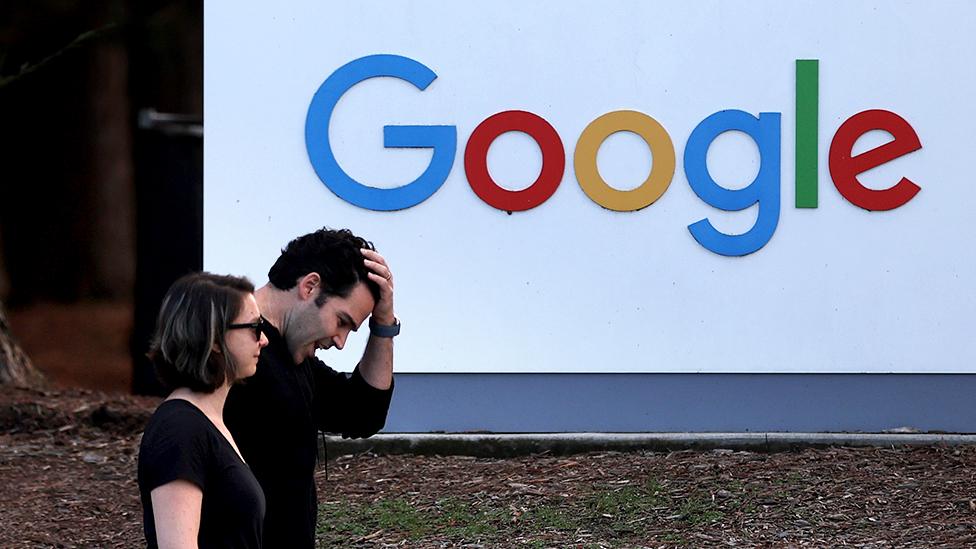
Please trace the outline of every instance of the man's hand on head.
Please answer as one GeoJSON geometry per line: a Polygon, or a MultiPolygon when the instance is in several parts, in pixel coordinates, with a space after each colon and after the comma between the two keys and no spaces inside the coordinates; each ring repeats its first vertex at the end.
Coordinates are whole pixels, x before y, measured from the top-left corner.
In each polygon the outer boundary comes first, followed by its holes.
{"type": "MultiPolygon", "coordinates": [[[[382,391],[389,390],[392,386],[393,354],[392,337],[376,335],[371,323],[371,334],[362,358],[357,368],[364,381],[371,386],[382,391]]],[[[392,273],[384,258],[377,252],[367,249],[361,249],[364,259],[364,263],[368,271],[368,277],[380,288],[380,295],[372,310],[372,323],[381,326],[393,326],[396,322],[393,305],[394,285],[392,273]]]]}
{"type": "Polygon", "coordinates": [[[372,316],[375,322],[382,325],[393,325],[395,321],[393,303],[394,285],[392,273],[384,258],[378,252],[367,249],[361,249],[366,267],[370,271],[368,275],[380,288],[380,298],[376,303],[372,312],[372,316]]]}

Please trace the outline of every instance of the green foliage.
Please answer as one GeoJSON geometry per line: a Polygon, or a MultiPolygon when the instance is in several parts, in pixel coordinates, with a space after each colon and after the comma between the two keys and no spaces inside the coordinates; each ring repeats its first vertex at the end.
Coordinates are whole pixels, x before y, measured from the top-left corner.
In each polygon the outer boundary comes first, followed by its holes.
{"type": "Polygon", "coordinates": [[[563,540],[585,531],[595,540],[613,540],[614,546],[627,547],[647,538],[649,525],[670,522],[676,530],[657,540],[677,547],[689,543],[682,530],[720,522],[733,510],[750,504],[742,482],[731,481],[725,487],[732,495],[718,500],[708,491],[685,494],[672,494],[658,481],[650,478],[641,485],[599,485],[576,499],[520,495],[502,499],[479,494],[468,497],[451,497],[430,501],[413,501],[400,497],[363,502],[341,501],[321,504],[317,537],[325,546],[342,546],[375,539],[413,544],[480,543],[490,546],[550,547],[563,545],[563,540]]]}
{"type": "Polygon", "coordinates": [[[546,504],[529,509],[524,520],[530,524],[534,524],[543,529],[564,530],[574,530],[578,528],[578,519],[574,517],[565,509],[552,505],[544,505],[546,504]]]}
{"type": "Polygon", "coordinates": [[[708,497],[698,496],[683,500],[678,508],[682,520],[694,525],[719,521],[725,516],[724,512],[720,510],[716,503],[708,497]]]}

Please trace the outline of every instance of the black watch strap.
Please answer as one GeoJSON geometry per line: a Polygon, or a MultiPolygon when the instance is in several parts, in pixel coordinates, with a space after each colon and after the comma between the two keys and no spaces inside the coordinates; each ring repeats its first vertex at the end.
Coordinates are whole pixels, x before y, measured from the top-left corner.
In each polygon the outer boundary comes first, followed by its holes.
{"type": "Polygon", "coordinates": [[[400,333],[401,325],[399,319],[394,318],[394,325],[383,325],[376,323],[372,317],[370,317],[369,324],[371,335],[379,337],[391,338],[396,336],[400,333]]]}

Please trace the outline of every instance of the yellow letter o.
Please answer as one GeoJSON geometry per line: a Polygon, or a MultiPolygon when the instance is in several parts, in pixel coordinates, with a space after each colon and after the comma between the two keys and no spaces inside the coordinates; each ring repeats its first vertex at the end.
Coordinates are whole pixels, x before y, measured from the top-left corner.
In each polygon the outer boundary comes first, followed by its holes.
{"type": "Polygon", "coordinates": [[[591,200],[608,209],[616,211],[634,211],[649,206],[663,195],[672,181],[675,169],[675,152],[669,135],[662,125],[648,115],[636,111],[622,110],[607,113],[595,119],[584,129],[577,143],[574,156],[574,166],[578,184],[591,200]],[[597,154],[605,139],[619,131],[630,131],[640,136],[649,147],[653,159],[651,172],[646,180],[639,186],[631,190],[619,190],[609,186],[599,173],[597,165],[597,154]]]}

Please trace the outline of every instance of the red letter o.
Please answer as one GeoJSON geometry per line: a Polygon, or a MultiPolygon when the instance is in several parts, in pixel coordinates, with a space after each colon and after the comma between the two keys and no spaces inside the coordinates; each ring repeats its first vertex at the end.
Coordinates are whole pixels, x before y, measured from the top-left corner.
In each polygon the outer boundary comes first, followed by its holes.
{"type": "Polygon", "coordinates": [[[562,143],[556,131],[546,120],[532,113],[514,110],[496,113],[483,121],[474,131],[467,142],[464,159],[466,176],[473,191],[488,205],[503,211],[524,211],[535,207],[546,201],[557,189],[562,179],[565,166],[565,155],[562,143]],[[542,152],[542,169],[537,179],[527,188],[516,191],[507,190],[497,185],[490,175],[487,166],[487,155],[489,147],[496,138],[509,131],[524,132],[535,140],[542,152]]]}

